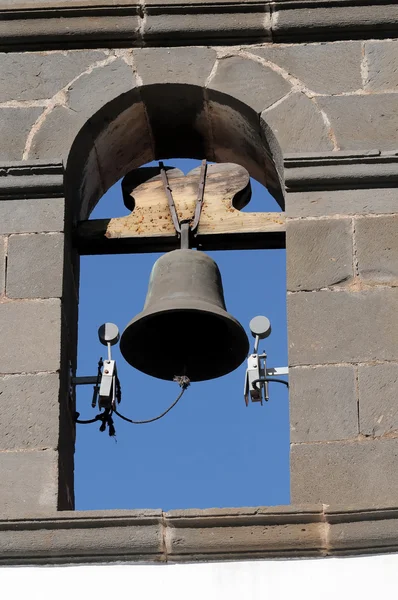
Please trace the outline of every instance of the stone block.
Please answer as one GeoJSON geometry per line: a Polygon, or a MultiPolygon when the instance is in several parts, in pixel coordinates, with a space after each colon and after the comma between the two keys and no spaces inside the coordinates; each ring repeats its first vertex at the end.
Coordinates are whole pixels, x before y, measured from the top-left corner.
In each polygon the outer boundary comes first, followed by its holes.
{"type": "Polygon", "coordinates": [[[360,42],[349,42],[300,44],[281,46],[273,44],[263,46],[259,48],[253,47],[249,49],[250,53],[257,55],[285,70],[287,74],[297,79],[311,91],[321,94],[335,94],[356,91],[362,87],[361,68],[362,51],[360,42]]]}
{"type": "Polygon", "coordinates": [[[302,93],[298,92],[292,94],[275,106],[263,112],[261,117],[272,130],[285,153],[291,152],[322,151],[333,149],[333,144],[321,113],[314,99],[310,99],[302,93]]]}
{"type": "Polygon", "coordinates": [[[287,264],[287,286],[289,291],[308,290],[313,290],[335,285],[343,285],[353,277],[352,225],[350,219],[328,219],[326,220],[288,220],[286,234],[287,264]]]}
{"type": "Polygon", "coordinates": [[[78,317],[79,287],[80,265],[80,257],[76,250],[69,247],[69,242],[66,243],[63,281],[63,293],[62,297],[63,309],[63,315],[68,331],[68,337],[70,338],[73,349],[78,339],[70,333],[75,330],[77,325],[78,317]]]}
{"type": "Polygon", "coordinates": [[[371,284],[398,285],[398,215],[392,215],[390,216],[362,218],[355,220],[355,236],[357,252],[359,275],[364,282],[371,284]]]}
{"type": "Polygon", "coordinates": [[[49,511],[47,515],[37,514],[37,510],[34,506],[21,520],[17,529],[12,521],[12,515],[2,520],[2,534],[0,538],[0,560],[4,561],[6,557],[12,561],[19,557],[35,562],[45,559],[50,562],[59,559],[64,562],[91,562],[94,557],[101,560],[113,561],[128,557],[135,561],[148,555],[152,560],[159,559],[164,552],[162,511],[134,510],[78,511],[74,512],[69,510],[49,511]]]}
{"type": "Polygon", "coordinates": [[[63,198],[55,198],[45,199],[37,198],[39,199],[8,200],[0,201],[0,233],[19,233],[42,232],[52,232],[63,231],[64,227],[64,212],[65,210],[63,198]]]}
{"type": "Polygon", "coordinates": [[[59,478],[58,501],[58,508],[60,511],[67,510],[75,510],[74,473],[74,457],[72,454],[71,460],[68,461],[69,465],[65,468],[64,461],[60,460],[59,463],[59,478]]]}
{"type": "Polygon", "coordinates": [[[167,528],[166,541],[168,548],[168,556],[174,556],[191,554],[195,556],[200,555],[231,556],[231,550],[235,556],[248,552],[263,555],[270,553],[282,553],[294,550],[297,555],[306,551],[314,551],[319,545],[322,523],[290,523],[280,527],[273,525],[260,525],[238,526],[234,525],[221,527],[199,527],[167,528]]]}
{"type": "Polygon", "coordinates": [[[132,102],[131,106],[116,116],[96,138],[92,166],[88,163],[85,172],[85,191],[89,191],[98,177],[93,176],[96,168],[100,169],[100,180],[106,190],[128,172],[154,159],[153,152],[153,142],[151,138],[145,106],[143,102],[132,102]]]}
{"type": "Polygon", "coordinates": [[[398,472],[397,468],[398,452],[398,438],[392,439],[310,444],[294,444],[291,449],[291,503],[311,503],[318,502],[329,504],[349,505],[353,506],[370,504],[371,505],[395,506],[398,493],[398,472]]]}
{"type": "Polygon", "coordinates": [[[239,44],[240,40],[245,44],[248,39],[267,41],[271,39],[269,28],[264,24],[268,19],[266,7],[260,4],[257,9],[243,12],[229,11],[206,12],[202,10],[194,12],[178,9],[176,15],[173,11],[168,14],[160,10],[158,0],[153,0],[158,6],[152,8],[146,3],[146,18],[142,26],[143,40],[149,45],[166,46],[170,44],[170,38],[177,40],[180,45],[192,46],[196,43],[203,46],[211,44],[222,45],[224,39],[227,44],[233,43],[239,44]]]}
{"type": "Polygon", "coordinates": [[[198,509],[193,508],[187,509],[174,509],[164,513],[167,525],[178,528],[183,527],[204,527],[217,525],[218,526],[248,524],[268,524],[295,523],[306,523],[310,522],[323,521],[322,507],[318,504],[310,505],[309,504],[297,506],[288,505],[268,506],[233,507],[198,509]]]}
{"type": "Polygon", "coordinates": [[[1,54],[0,65],[0,102],[13,101],[25,101],[51,98],[71,81],[95,62],[103,60],[107,57],[103,51],[79,50],[70,50],[66,52],[61,51],[48,53],[30,52],[13,53],[13,52],[1,54]]]}
{"type": "MultiPolygon", "coordinates": [[[[10,558],[27,557],[34,561],[41,558],[46,563],[57,559],[74,558],[74,562],[84,563],[89,558],[96,557],[96,562],[105,562],[119,560],[125,560],[127,556],[132,560],[137,560],[141,557],[147,557],[152,561],[160,558],[156,556],[162,554],[162,523],[144,525],[134,524],[127,526],[120,517],[121,525],[117,524],[117,518],[108,525],[102,521],[96,522],[94,519],[83,525],[76,522],[78,517],[72,517],[68,523],[57,522],[51,529],[50,537],[48,527],[37,527],[20,530],[18,535],[10,529],[2,532],[0,543],[0,557],[5,554],[10,558]]],[[[34,516],[33,510],[28,514],[34,516]]]]}
{"type": "Polygon", "coordinates": [[[328,524],[328,546],[334,553],[346,553],[353,554],[353,548],[358,555],[362,549],[373,554],[380,552],[380,548],[386,554],[397,547],[397,529],[398,523],[397,518],[392,518],[387,508],[383,516],[383,509],[377,511],[359,511],[361,519],[355,518],[349,521],[349,515],[335,513],[335,507],[328,510],[327,506],[325,511],[328,524]]]}
{"type": "Polygon", "coordinates": [[[303,41],[307,39],[330,39],[332,31],[335,36],[341,36],[345,38],[352,38],[358,35],[358,31],[365,37],[375,35],[375,30],[380,35],[388,35],[391,30],[391,24],[397,22],[397,7],[395,2],[383,5],[383,10],[375,10],[375,4],[371,2],[366,4],[334,4],[333,0],[326,0],[314,10],[310,9],[307,4],[299,5],[294,0],[290,3],[282,2],[279,9],[273,10],[273,25],[272,30],[274,43],[282,42],[303,41]]]}
{"type": "Polygon", "coordinates": [[[161,85],[144,86],[141,90],[141,96],[145,106],[155,142],[155,153],[157,157],[178,156],[182,158],[187,157],[206,155],[201,127],[209,128],[204,111],[204,97],[203,90],[197,86],[188,86],[181,84],[167,86],[161,85]]]}
{"type": "Polygon", "coordinates": [[[209,99],[207,112],[210,118],[210,129],[205,133],[212,147],[207,149],[207,156],[214,155],[215,162],[227,162],[238,163],[246,168],[252,176],[265,185],[268,174],[266,151],[264,144],[264,139],[258,126],[258,114],[251,109],[243,107],[242,103],[208,88],[207,92],[209,99]]]}
{"type": "Polygon", "coordinates": [[[64,235],[60,233],[50,233],[46,234],[24,234],[10,235],[8,243],[7,292],[8,298],[49,298],[62,296],[62,288],[64,265],[64,235]]]}
{"type": "MultiPolygon", "coordinates": [[[[73,297],[73,293],[69,293],[64,296],[62,300],[62,313],[61,336],[62,343],[61,352],[61,365],[76,365],[77,361],[78,322],[78,299],[73,297]]],[[[64,380],[61,385],[65,390],[66,381],[64,380]]],[[[67,434],[66,429],[64,434],[67,434]]]]}
{"type": "Polygon", "coordinates": [[[107,103],[136,87],[136,81],[132,67],[121,59],[117,59],[109,64],[96,68],[81,77],[69,86],[68,93],[68,105],[71,110],[79,113],[83,113],[87,119],[93,115],[107,103]]]}
{"type": "Polygon", "coordinates": [[[8,161],[9,160],[22,160],[24,150],[27,138],[29,133],[40,114],[43,112],[44,108],[33,107],[17,108],[8,108],[2,107],[0,110],[0,137],[1,141],[0,152],[0,160],[8,161]]]}
{"type": "Polygon", "coordinates": [[[0,421],[0,450],[46,449],[50,448],[57,449],[58,443],[59,419],[59,374],[20,375],[11,375],[0,377],[0,404],[2,417],[0,421]]]}
{"type": "Polygon", "coordinates": [[[216,53],[214,49],[204,47],[163,48],[142,48],[134,51],[134,62],[139,76],[143,85],[148,85],[160,83],[173,83],[197,85],[204,86],[211,72],[216,60],[216,53]]]}
{"type": "MultiPolygon", "coordinates": [[[[77,221],[89,219],[91,212],[99,200],[104,194],[106,190],[103,185],[101,169],[97,152],[96,139],[95,143],[90,131],[86,129],[82,136],[77,138],[77,143],[73,145],[72,150],[69,155],[68,164],[68,175],[66,178],[66,196],[73,198],[72,213],[76,215],[77,221]],[[74,188],[77,181],[81,182],[79,186],[79,192],[75,193],[74,188]]],[[[115,168],[119,167],[119,161],[114,158],[113,148],[109,148],[110,152],[108,155],[108,172],[112,170],[110,164],[115,168]]],[[[108,123],[108,119],[104,118],[103,123],[108,123]]],[[[111,127],[113,123],[107,126],[111,127]]],[[[91,129],[91,121],[89,126],[91,129]]]]}
{"type": "Polygon", "coordinates": [[[300,365],[354,362],[366,362],[376,360],[398,360],[398,322],[395,316],[398,310],[398,288],[380,288],[372,290],[350,292],[344,291],[300,292],[288,295],[289,349],[290,365],[300,365]]]}
{"type": "Polygon", "coordinates": [[[15,373],[25,373],[41,371],[56,371],[60,366],[60,345],[61,305],[60,300],[56,299],[49,300],[35,300],[11,301],[4,303],[0,303],[0,354],[1,358],[0,373],[4,374],[15,373]]]}
{"type": "Polygon", "coordinates": [[[390,363],[385,364],[365,365],[359,365],[359,409],[360,433],[371,436],[380,436],[398,432],[398,405],[397,401],[398,393],[398,364],[390,363]]]}
{"type": "Polygon", "coordinates": [[[365,87],[367,90],[378,91],[398,91],[398,41],[394,40],[385,41],[365,42],[365,54],[368,72],[365,87]]]}
{"type": "Polygon", "coordinates": [[[5,292],[5,278],[6,258],[6,238],[2,237],[0,237],[0,298],[5,292]]]}
{"type": "Polygon", "coordinates": [[[51,450],[35,451],[0,452],[0,508],[3,516],[25,516],[29,514],[53,512],[57,510],[58,490],[58,452],[51,450]]]}
{"type": "MultiPolygon", "coordinates": [[[[68,93],[68,106],[56,106],[48,115],[33,139],[30,156],[34,158],[57,159],[67,160],[72,145],[78,133],[88,120],[93,118],[96,112],[103,108],[107,103],[124,94],[135,87],[135,80],[132,68],[121,59],[117,59],[109,64],[95,68],[91,71],[83,75],[69,86],[68,93]]],[[[105,118],[103,114],[100,119],[103,127],[105,118]]],[[[90,126],[93,127],[92,120],[90,126]]]]}
{"type": "Polygon", "coordinates": [[[358,436],[358,415],[355,370],[353,366],[325,366],[323,367],[297,367],[290,370],[289,382],[290,386],[290,414],[291,442],[308,442],[340,440],[354,438],[358,436]]]}
{"type": "Polygon", "coordinates": [[[63,354],[62,363],[65,367],[61,370],[60,379],[59,414],[58,443],[57,448],[59,456],[59,496],[58,498],[59,510],[73,510],[75,507],[75,492],[74,494],[75,480],[74,474],[75,468],[76,423],[74,421],[74,409],[77,407],[71,402],[70,393],[70,371],[69,366],[76,367],[76,346],[72,351],[68,352],[69,348],[65,348],[66,344],[65,338],[62,339],[62,352],[63,354]]]}
{"type": "Polygon", "coordinates": [[[286,215],[293,218],[314,217],[336,215],[372,214],[389,213],[397,213],[397,207],[396,190],[393,188],[378,188],[372,189],[330,190],[321,190],[305,192],[290,192],[286,194],[286,215]]]}
{"type": "Polygon", "coordinates": [[[211,88],[230,95],[246,104],[252,108],[258,113],[270,107],[288,93],[291,89],[291,84],[287,81],[277,72],[268,67],[262,65],[257,62],[238,56],[233,56],[220,60],[216,72],[209,85],[211,88]]]}
{"type": "Polygon", "coordinates": [[[327,115],[337,140],[340,150],[362,150],[378,148],[385,150],[395,150],[397,145],[398,129],[398,113],[396,109],[396,94],[378,94],[376,95],[363,95],[324,97],[318,97],[317,102],[327,115]]]}
{"type": "Polygon", "coordinates": [[[46,117],[44,122],[35,134],[29,152],[29,158],[39,159],[62,160],[66,162],[72,145],[79,131],[83,126],[85,122],[84,116],[70,110],[64,106],[56,106],[46,117]]]}

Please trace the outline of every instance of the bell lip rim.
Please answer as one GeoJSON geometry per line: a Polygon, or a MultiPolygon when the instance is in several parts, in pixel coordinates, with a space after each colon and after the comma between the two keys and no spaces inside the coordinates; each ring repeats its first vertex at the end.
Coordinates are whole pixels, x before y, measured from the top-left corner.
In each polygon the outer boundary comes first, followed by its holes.
{"type": "Polygon", "coordinates": [[[156,314],[163,313],[170,313],[185,312],[195,310],[199,312],[208,312],[228,322],[232,321],[239,326],[240,332],[238,338],[241,343],[245,342],[245,353],[239,353],[240,358],[235,367],[213,377],[200,379],[194,378],[190,380],[193,382],[210,381],[225,376],[239,368],[247,357],[250,349],[250,342],[245,330],[239,321],[226,310],[216,307],[210,303],[202,302],[213,309],[200,308],[202,309],[185,307],[183,308],[165,308],[157,310],[153,308],[149,311],[141,311],[127,324],[122,333],[120,339],[119,347],[124,360],[132,367],[149,376],[165,381],[172,381],[172,378],[159,377],[142,370],[127,360],[122,349],[124,334],[129,327],[139,320],[144,321],[156,314]]]}
{"type": "Polygon", "coordinates": [[[207,312],[229,321],[234,321],[239,326],[247,341],[248,348],[249,350],[250,344],[249,339],[243,326],[238,320],[225,309],[216,307],[210,303],[203,301],[204,308],[192,307],[187,307],[184,299],[185,307],[177,308],[162,308],[156,309],[156,305],[148,311],[143,310],[139,313],[130,321],[126,325],[120,337],[120,343],[121,343],[124,335],[128,327],[129,327],[138,320],[144,320],[156,314],[163,313],[173,313],[193,311],[202,312],[207,312]],[[211,309],[206,307],[206,306],[211,307],[211,309]]]}

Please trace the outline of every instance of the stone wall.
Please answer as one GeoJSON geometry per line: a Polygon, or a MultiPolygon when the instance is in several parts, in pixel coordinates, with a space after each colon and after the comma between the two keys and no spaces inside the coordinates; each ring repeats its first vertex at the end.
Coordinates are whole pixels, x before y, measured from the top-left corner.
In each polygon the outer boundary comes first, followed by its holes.
{"type": "MultiPolygon", "coordinates": [[[[14,36],[4,36],[0,64],[0,380],[3,419],[0,428],[0,503],[5,512],[46,511],[73,507],[73,402],[68,375],[75,369],[78,273],[78,262],[73,244],[73,225],[86,215],[107,188],[132,168],[150,160],[178,155],[241,163],[286,205],[287,232],[291,426],[292,430],[292,502],[395,503],[398,491],[396,460],[398,450],[396,397],[398,370],[397,282],[396,205],[398,109],[398,40],[370,38],[378,22],[378,37],[398,36],[395,3],[385,2],[384,26],[379,11],[367,12],[360,2],[338,2],[338,16],[329,3],[278,2],[278,9],[251,7],[224,5],[225,39],[221,39],[221,20],[194,21],[200,12],[195,3],[188,4],[184,15],[169,3],[150,6],[137,15],[137,36],[131,39],[120,33],[132,17],[125,1],[105,11],[106,2],[95,2],[98,28],[93,33],[92,2],[70,2],[64,19],[59,18],[62,2],[29,3],[1,1],[0,10],[14,36]]],[[[210,2],[201,12],[208,15],[215,9],[210,2]]]]}
{"type": "MultiPolygon", "coordinates": [[[[305,160],[298,163],[292,160],[292,171],[307,171],[307,182],[293,181],[287,196],[287,239],[290,370],[292,502],[307,502],[316,500],[329,503],[340,502],[353,506],[361,500],[375,504],[381,501],[394,503],[398,490],[395,467],[398,449],[398,412],[396,406],[398,343],[398,328],[393,317],[398,303],[397,276],[397,192],[391,185],[387,171],[396,169],[398,158],[396,153],[370,153],[365,156],[348,156],[336,160],[336,168],[341,180],[322,182],[314,171],[320,167],[308,167],[305,160]],[[348,168],[350,179],[342,181],[348,168]],[[344,185],[349,189],[335,189],[344,185]]],[[[330,156],[311,161],[318,164],[333,160],[330,156]]]]}
{"type": "Polygon", "coordinates": [[[73,405],[69,397],[69,370],[73,366],[76,352],[77,286],[72,274],[72,252],[70,242],[65,236],[65,206],[62,189],[63,166],[37,164],[33,167],[10,163],[0,165],[0,239],[1,243],[0,342],[0,393],[2,418],[0,424],[0,476],[2,481],[0,499],[3,514],[73,508],[73,452],[74,440],[73,405]]]}

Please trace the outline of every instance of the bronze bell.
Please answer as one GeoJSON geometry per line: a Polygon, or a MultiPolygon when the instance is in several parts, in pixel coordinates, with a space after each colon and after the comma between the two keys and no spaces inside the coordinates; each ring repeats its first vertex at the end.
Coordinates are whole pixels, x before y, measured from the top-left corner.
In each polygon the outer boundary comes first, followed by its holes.
{"type": "Polygon", "coordinates": [[[222,376],[234,370],[241,364],[248,354],[249,344],[245,331],[238,321],[226,311],[220,272],[216,263],[208,256],[202,252],[189,249],[179,249],[168,253],[159,258],[152,269],[147,296],[143,311],[136,316],[125,328],[120,341],[120,350],[127,362],[142,372],[161,379],[172,380],[176,376],[186,376],[192,381],[202,381],[222,376]]]}

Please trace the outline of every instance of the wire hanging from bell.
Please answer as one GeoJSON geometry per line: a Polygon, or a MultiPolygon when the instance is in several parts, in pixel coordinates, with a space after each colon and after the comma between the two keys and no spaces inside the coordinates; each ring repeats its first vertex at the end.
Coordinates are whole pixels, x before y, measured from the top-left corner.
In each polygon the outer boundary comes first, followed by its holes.
{"type": "MultiPolygon", "coordinates": [[[[172,404],[164,411],[155,417],[144,420],[134,420],[121,414],[116,408],[116,401],[119,405],[121,401],[121,387],[117,376],[115,376],[115,392],[113,400],[110,407],[105,407],[104,410],[91,419],[85,420],[79,419],[80,413],[75,412],[74,421],[79,424],[91,424],[101,420],[99,431],[104,432],[108,426],[108,432],[110,437],[114,437],[116,433],[112,416],[114,414],[123,420],[132,424],[136,424],[138,425],[151,423],[161,419],[175,407],[182,397],[190,384],[189,378],[185,376],[178,376],[174,377],[174,381],[178,383],[181,389],[181,391],[172,404]]],[[[95,393],[95,389],[98,384],[95,384],[94,389],[94,395],[95,393]]]]}

